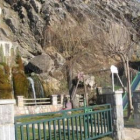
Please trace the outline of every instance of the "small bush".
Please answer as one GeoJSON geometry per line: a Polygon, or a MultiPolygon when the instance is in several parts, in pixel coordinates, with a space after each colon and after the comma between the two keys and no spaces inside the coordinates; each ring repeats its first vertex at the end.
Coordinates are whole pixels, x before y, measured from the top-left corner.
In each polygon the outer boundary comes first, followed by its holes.
{"type": "Polygon", "coordinates": [[[15,67],[12,69],[13,75],[13,83],[15,98],[17,96],[21,96],[21,95],[25,97],[28,97],[28,90],[29,84],[26,76],[23,71],[21,71],[20,67],[15,67]]]}
{"type": "Polygon", "coordinates": [[[12,68],[13,80],[13,84],[15,97],[17,96],[21,96],[21,95],[25,97],[28,97],[28,89],[29,85],[26,75],[24,73],[24,65],[23,65],[21,57],[18,55],[16,58],[16,65],[18,65],[12,68]]]}
{"type": "Polygon", "coordinates": [[[10,74],[10,72],[8,71],[10,71],[8,66],[6,64],[2,63],[1,65],[0,63],[1,68],[0,66],[0,99],[11,99],[13,97],[12,94],[12,88],[11,83],[9,78],[10,74]]]}

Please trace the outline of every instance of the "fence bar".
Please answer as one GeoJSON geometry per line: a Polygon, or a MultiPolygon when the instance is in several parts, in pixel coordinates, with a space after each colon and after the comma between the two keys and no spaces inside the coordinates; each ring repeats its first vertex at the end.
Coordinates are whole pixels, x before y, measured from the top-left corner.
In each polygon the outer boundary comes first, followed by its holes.
{"type": "Polygon", "coordinates": [[[40,127],[40,123],[38,123],[38,136],[39,140],[41,140],[41,132],[40,127]]]}
{"type": "Polygon", "coordinates": [[[82,134],[82,120],[81,122],[82,117],[80,116],[79,115],[79,119],[80,131],[80,140],[82,140],[83,139],[82,134]]]}
{"type": "Polygon", "coordinates": [[[51,129],[51,122],[49,120],[48,124],[49,134],[49,140],[52,140],[51,129]]]}
{"type": "Polygon", "coordinates": [[[100,112],[100,116],[101,128],[101,134],[103,134],[103,121],[102,123],[103,119],[102,117],[105,117],[101,114],[104,112],[100,112]]]}
{"type": "Polygon", "coordinates": [[[18,131],[17,133],[18,130],[17,123],[15,123],[15,140],[18,140],[18,131]]]}
{"type": "Polygon", "coordinates": [[[51,98],[41,98],[31,99],[27,99],[25,98],[22,100],[27,101],[31,101],[44,100],[51,100],[51,98]]]}
{"type": "Polygon", "coordinates": [[[61,140],[62,139],[61,134],[61,124],[59,119],[58,122],[58,127],[59,131],[58,129],[59,133],[59,140],[61,140]]]}
{"type": "Polygon", "coordinates": [[[75,139],[74,132],[74,125],[73,118],[71,118],[72,131],[72,139],[74,140],[75,139]]]}
{"type": "Polygon", "coordinates": [[[84,123],[83,121],[84,125],[84,129],[85,135],[85,139],[87,139],[87,124],[86,119],[87,115],[84,115],[84,121],[83,119],[84,123]]]}
{"type": "Polygon", "coordinates": [[[106,133],[106,118],[107,120],[106,116],[106,112],[103,112],[104,116],[104,120],[103,118],[104,122],[104,133],[106,133]]]}
{"type": "Polygon", "coordinates": [[[93,114],[90,114],[91,126],[91,137],[93,137],[93,114]]]}
{"type": "Polygon", "coordinates": [[[33,140],[37,139],[35,137],[35,124],[32,124],[32,128],[33,140]]]}
{"type": "Polygon", "coordinates": [[[27,123],[26,127],[27,139],[28,140],[30,140],[30,136],[29,125],[27,123]]]}
{"type": "Polygon", "coordinates": [[[24,105],[32,105],[37,104],[35,105],[39,104],[37,105],[42,104],[51,104],[51,102],[34,102],[32,103],[24,103],[24,105]]]}
{"type": "Polygon", "coordinates": [[[70,129],[69,122],[69,118],[67,118],[67,126],[68,136],[68,140],[70,140],[70,129]]]}
{"type": "Polygon", "coordinates": [[[44,121],[43,125],[43,128],[44,140],[47,140],[46,129],[46,123],[44,121]]]}
{"type": "Polygon", "coordinates": [[[76,136],[77,140],[79,140],[78,133],[78,126],[77,117],[75,117],[75,121],[76,129],[76,136]]]}
{"type": "Polygon", "coordinates": [[[90,134],[89,125],[89,114],[88,114],[86,119],[87,123],[87,126],[88,138],[90,138],[90,134]]]}
{"type": "Polygon", "coordinates": [[[100,121],[99,116],[100,118],[99,113],[97,113],[97,117],[98,127],[98,136],[100,133],[100,121]]]}
{"type": "Polygon", "coordinates": [[[65,124],[65,119],[63,119],[63,130],[64,136],[64,140],[66,139],[66,135],[65,124]]]}
{"type": "Polygon", "coordinates": [[[107,111],[107,132],[109,132],[109,115],[107,111]]]}
{"type": "Polygon", "coordinates": [[[57,140],[56,129],[56,121],[54,119],[53,123],[54,135],[55,140],[57,140]]]}
{"type": "Polygon", "coordinates": [[[23,126],[21,124],[20,128],[21,140],[24,140],[24,135],[23,126]]]}
{"type": "Polygon", "coordinates": [[[97,131],[96,126],[96,114],[92,114],[94,115],[94,127],[95,137],[97,134],[97,132],[96,129],[97,131]]]}

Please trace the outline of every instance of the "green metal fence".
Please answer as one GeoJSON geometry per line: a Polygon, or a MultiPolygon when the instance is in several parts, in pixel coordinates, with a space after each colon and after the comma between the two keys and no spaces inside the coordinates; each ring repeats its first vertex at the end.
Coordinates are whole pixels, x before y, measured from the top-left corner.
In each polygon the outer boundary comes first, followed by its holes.
{"type": "Polygon", "coordinates": [[[96,139],[104,136],[109,135],[112,133],[112,124],[111,109],[110,104],[104,104],[106,105],[93,106],[85,107],[76,109],[59,111],[60,112],[41,113],[43,114],[29,115],[19,116],[15,117],[15,124],[16,140],[87,140],[96,139]]]}

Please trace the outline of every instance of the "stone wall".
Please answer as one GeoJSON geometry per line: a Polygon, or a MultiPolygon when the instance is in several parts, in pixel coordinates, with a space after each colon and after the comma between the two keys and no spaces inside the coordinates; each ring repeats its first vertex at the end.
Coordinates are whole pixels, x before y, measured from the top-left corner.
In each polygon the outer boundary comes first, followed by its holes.
{"type": "Polygon", "coordinates": [[[15,140],[15,136],[14,121],[14,108],[15,100],[0,100],[0,140],[15,140]]]}
{"type": "Polygon", "coordinates": [[[14,107],[15,111],[15,116],[23,115],[32,114],[42,113],[51,112],[60,111],[62,109],[62,105],[61,104],[59,105],[42,105],[30,106],[26,106],[20,107],[16,106],[14,107]]]}

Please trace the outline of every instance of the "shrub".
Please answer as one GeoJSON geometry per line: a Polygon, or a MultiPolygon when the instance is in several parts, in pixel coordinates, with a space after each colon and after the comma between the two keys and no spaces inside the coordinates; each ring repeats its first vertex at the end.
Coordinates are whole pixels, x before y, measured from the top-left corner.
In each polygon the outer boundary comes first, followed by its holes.
{"type": "Polygon", "coordinates": [[[0,99],[11,99],[12,97],[12,86],[9,78],[10,74],[10,72],[8,71],[10,71],[8,66],[7,65],[3,63],[4,64],[0,64],[1,68],[0,66],[0,99]]]}

